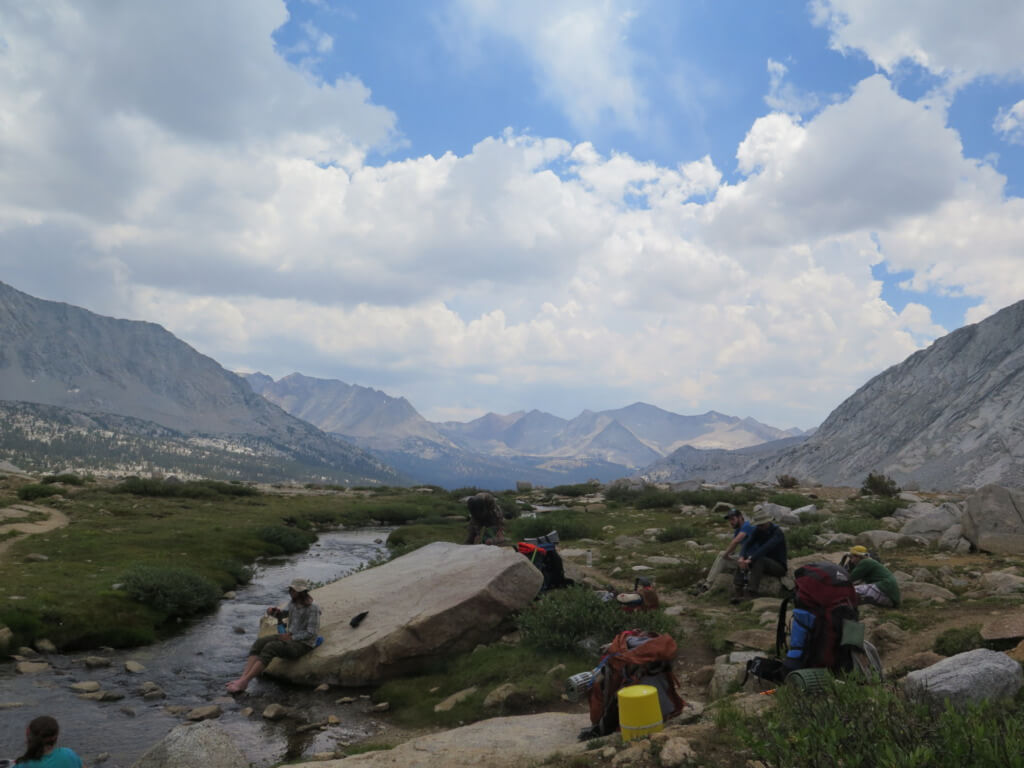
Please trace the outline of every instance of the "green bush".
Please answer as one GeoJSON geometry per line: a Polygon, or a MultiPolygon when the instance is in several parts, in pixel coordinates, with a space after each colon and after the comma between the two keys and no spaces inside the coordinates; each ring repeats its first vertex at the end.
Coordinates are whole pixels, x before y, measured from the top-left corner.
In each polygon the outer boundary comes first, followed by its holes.
{"type": "Polygon", "coordinates": [[[892,515],[899,509],[906,506],[908,502],[892,497],[884,497],[880,498],[860,498],[851,500],[847,505],[856,515],[872,517],[877,520],[892,515]]]}
{"type": "Polygon", "coordinates": [[[260,494],[256,489],[245,485],[208,480],[181,482],[150,478],[129,477],[112,489],[115,493],[127,493],[140,496],[209,499],[221,496],[254,496],[260,494]]]}
{"type": "Polygon", "coordinates": [[[284,526],[269,526],[260,529],[257,533],[258,538],[270,545],[270,554],[288,554],[303,551],[316,541],[317,537],[314,533],[296,527],[284,526]]]}
{"type": "Polygon", "coordinates": [[[132,568],[123,577],[124,588],[129,597],[154,609],[169,619],[184,618],[209,610],[215,606],[220,598],[221,592],[217,585],[200,575],[188,570],[172,567],[139,565],[132,568]]]}
{"type": "Polygon", "coordinates": [[[600,483],[584,483],[569,485],[561,485],[548,489],[550,494],[576,498],[594,493],[600,488],[600,483]]]}
{"type": "Polygon", "coordinates": [[[885,497],[895,497],[900,493],[901,489],[894,480],[890,477],[881,473],[876,473],[872,472],[864,479],[861,490],[863,494],[885,497]]]}
{"type": "Polygon", "coordinates": [[[17,492],[18,499],[29,501],[61,494],[61,490],[49,484],[41,484],[30,484],[20,487],[17,492]]]}
{"type": "Polygon", "coordinates": [[[800,494],[790,492],[788,493],[777,493],[769,495],[766,500],[770,503],[795,509],[812,504],[813,500],[800,494]]]}
{"type": "Polygon", "coordinates": [[[723,709],[716,720],[734,743],[742,744],[767,768],[788,768],[792,766],[843,766],[847,768],[999,768],[1024,766],[1024,707],[1020,701],[994,701],[968,705],[958,712],[949,704],[943,709],[905,699],[895,687],[876,685],[839,684],[832,681],[825,690],[812,696],[793,687],[782,685],[775,697],[775,706],[747,716],[734,709],[723,709]]]}
{"type": "Polygon", "coordinates": [[[936,639],[932,647],[935,652],[944,656],[952,656],[967,651],[983,647],[984,642],[980,634],[980,624],[949,629],[941,633],[936,639]]]}
{"type": "Polygon", "coordinates": [[[45,484],[60,483],[78,486],[84,485],[85,480],[76,474],[70,473],[63,473],[55,475],[47,475],[43,477],[41,482],[45,484]]]}
{"type": "Polygon", "coordinates": [[[819,523],[796,526],[788,530],[785,535],[788,550],[791,556],[795,555],[797,556],[810,553],[815,548],[814,541],[815,536],[821,533],[821,527],[819,523]]]}
{"type": "Polygon", "coordinates": [[[660,542],[666,543],[675,541],[695,539],[699,537],[700,532],[695,525],[688,523],[674,523],[667,528],[662,530],[656,534],[656,539],[660,542]]]}
{"type": "Polygon", "coordinates": [[[547,592],[523,611],[519,618],[519,627],[524,643],[534,647],[556,651],[578,650],[582,642],[589,639],[600,645],[607,643],[617,634],[625,629],[636,628],[671,634],[676,627],[676,622],[661,611],[625,613],[616,601],[604,601],[590,588],[577,586],[547,592]]]}
{"type": "Polygon", "coordinates": [[[788,474],[781,474],[776,477],[776,483],[780,488],[789,489],[797,487],[800,484],[796,477],[788,474]]]}
{"type": "Polygon", "coordinates": [[[573,510],[554,510],[532,517],[519,518],[506,525],[506,539],[520,541],[526,538],[534,538],[545,535],[554,529],[558,531],[560,540],[577,540],[583,538],[599,538],[601,534],[600,528],[586,513],[573,510]]]}
{"type": "Polygon", "coordinates": [[[854,535],[858,535],[866,531],[877,529],[878,525],[877,521],[872,517],[833,517],[831,523],[836,532],[854,535]]]}

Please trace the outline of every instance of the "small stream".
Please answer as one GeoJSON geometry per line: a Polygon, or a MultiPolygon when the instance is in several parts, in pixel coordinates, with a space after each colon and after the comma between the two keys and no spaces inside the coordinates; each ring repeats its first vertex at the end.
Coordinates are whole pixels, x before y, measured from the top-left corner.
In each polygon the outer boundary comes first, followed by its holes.
{"type": "Polygon", "coordinates": [[[60,745],[73,748],[91,768],[128,768],[175,725],[185,722],[183,714],[168,713],[168,707],[196,707],[217,703],[223,711],[218,721],[257,768],[319,752],[328,752],[376,733],[385,727],[366,714],[367,700],[345,705],[334,704],[338,697],[360,693],[335,689],[321,693],[261,679],[254,682],[247,693],[234,698],[225,693],[223,685],[240,674],[249,644],[256,638],[260,619],[268,606],[287,601],[286,585],[300,576],[318,584],[333,582],[383,553],[383,543],[390,529],[378,528],[323,533],[308,551],[292,556],[260,562],[251,583],[236,590],[236,600],[223,600],[216,612],[199,620],[173,638],[146,647],[124,651],[96,651],[48,657],[52,670],[34,675],[18,675],[12,662],[0,664],[0,758],[14,758],[22,752],[26,722],[40,714],[53,715],[61,725],[60,745]],[[321,722],[331,713],[340,717],[340,725],[296,735],[296,719],[270,722],[259,716],[265,706],[273,701],[295,709],[303,721],[321,722]],[[123,700],[103,702],[81,700],[70,688],[72,682],[98,681],[103,689],[124,693],[123,700]],[[146,681],[155,682],[167,694],[164,700],[145,701],[137,690],[146,681]],[[103,656],[111,660],[111,666],[89,669],[82,660],[87,656],[103,656]],[[147,668],[140,674],[130,674],[123,668],[126,660],[135,660],[147,668]],[[246,718],[242,710],[248,706],[256,711],[246,718]]]}

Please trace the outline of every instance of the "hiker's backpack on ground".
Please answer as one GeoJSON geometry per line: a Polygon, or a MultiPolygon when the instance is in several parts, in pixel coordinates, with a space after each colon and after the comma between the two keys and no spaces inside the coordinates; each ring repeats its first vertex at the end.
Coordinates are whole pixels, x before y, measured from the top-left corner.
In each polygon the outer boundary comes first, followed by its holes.
{"type": "Polygon", "coordinates": [[[786,614],[789,598],[785,599],[780,607],[777,635],[777,651],[788,669],[810,667],[825,668],[835,672],[846,672],[853,668],[851,647],[861,647],[863,643],[863,627],[858,622],[857,596],[848,572],[840,566],[829,562],[807,564],[794,572],[795,588],[792,619],[788,641],[786,637],[786,614]]]}
{"type": "Polygon", "coordinates": [[[592,727],[580,734],[580,738],[592,738],[609,734],[619,729],[618,690],[629,685],[651,685],[657,689],[663,721],[675,716],[683,710],[684,702],[678,691],[679,684],[671,668],[677,652],[677,644],[670,635],[630,629],[617,635],[607,648],[607,652],[598,666],[590,693],[590,715],[592,727]]]}
{"type": "Polygon", "coordinates": [[[545,577],[540,591],[570,586],[574,583],[571,579],[567,579],[564,574],[564,565],[555,545],[551,543],[534,543],[523,541],[516,544],[517,551],[526,556],[541,573],[545,577]]]}

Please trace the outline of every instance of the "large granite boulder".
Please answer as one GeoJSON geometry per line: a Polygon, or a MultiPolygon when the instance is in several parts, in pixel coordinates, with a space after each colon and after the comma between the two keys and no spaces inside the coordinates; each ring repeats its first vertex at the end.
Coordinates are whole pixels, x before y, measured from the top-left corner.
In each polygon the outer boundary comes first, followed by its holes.
{"type": "Polygon", "coordinates": [[[996,554],[1024,554],[1024,490],[1007,488],[996,485],[987,485],[968,498],[962,520],[963,535],[977,549],[996,554]]]}
{"type": "Polygon", "coordinates": [[[527,606],[537,595],[544,578],[528,560],[511,548],[435,542],[380,566],[355,573],[312,592],[322,609],[322,645],[295,661],[275,659],[266,673],[304,684],[333,683],[348,686],[370,685],[415,669],[427,658],[442,653],[465,651],[498,638],[509,615],[527,606]],[[365,610],[369,614],[353,629],[350,619],[365,610]]]}
{"type": "Polygon", "coordinates": [[[958,506],[951,503],[946,503],[925,514],[909,519],[900,530],[902,535],[922,536],[931,541],[937,541],[953,526],[959,525],[962,514],[958,506]]]}
{"type": "Polygon", "coordinates": [[[207,720],[196,724],[178,726],[169,732],[164,738],[145,753],[134,763],[133,768],[230,768],[248,768],[249,762],[228,734],[219,725],[207,720]]]}
{"type": "Polygon", "coordinates": [[[909,696],[941,703],[947,700],[960,709],[967,703],[994,699],[1013,698],[1024,684],[1024,673],[1019,663],[1005,654],[987,649],[978,649],[954,655],[924,669],[909,672],[904,681],[904,688],[909,696]]]}

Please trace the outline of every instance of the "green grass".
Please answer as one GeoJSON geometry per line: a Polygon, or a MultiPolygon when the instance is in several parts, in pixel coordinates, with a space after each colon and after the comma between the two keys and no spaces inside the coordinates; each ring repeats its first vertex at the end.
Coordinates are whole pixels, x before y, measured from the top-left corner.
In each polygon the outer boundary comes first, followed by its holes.
{"type": "Polygon", "coordinates": [[[372,695],[375,702],[387,701],[390,705],[390,715],[398,724],[409,727],[442,726],[448,727],[485,718],[546,710],[559,704],[566,680],[570,675],[593,668],[599,660],[596,656],[582,652],[539,651],[530,647],[493,644],[460,656],[434,660],[423,665],[418,674],[384,683],[372,695]],[[483,701],[493,689],[509,681],[516,686],[517,694],[501,709],[484,709],[483,701]],[[434,712],[434,706],[452,694],[475,685],[478,691],[448,712],[434,712]],[[566,668],[552,675],[547,672],[561,663],[566,668]]]}
{"type": "MultiPolygon", "coordinates": [[[[247,578],[245,566],[261,556],[282,552],[281,542],[260,537],[268,529],[284,531],[284,536],[301,535],[307,546],[315,537],[303,530],[322,527],[321,523],[361,526],[394,503],[390,496],[365,498],[349,493],[320,496],[237,495],[219,492],[235,485],[218,484],[215,499],[166,496],[144,496],[92,486],[78,490],[62,509],[70,518],[70,526],[16,541],[0,564],[0,623],[12,628],[15,648],[46,636],[65,651],[107,645],[129,648],[175,631],[179,625],[166,613],[131,599],[124,589],[113,589],[132,568],[140,565],[183,568],[225,590],[247,578]],[[33,551],[48,556],[47,562],[25,562],[24,556],[33,551]],[[23,596],[25,600],[9,601],[8,595],[23,596]]],[[[427,495],[422,495],[426,513],[435,507],[427,495]]]]}
{"type": "Polygon", "coordinates": [[[890,686],[831,683],[825,692],[811,696],[784,685],[779,689],[774,706],[760,715],[744,715],[735,710],[722,709],[716,721],[737,744],[741,744],[767,768],[841,765],[854,768],[1024,768],[1024,703],[1020,694],[1015,701],[984,703],[967,707],[962,711],[906,700],[898,689],[890,686]]]}
{"type": "Polygon", "coordinates": [[[814,504],[815,500],[801,494],[792,492],[779,492],[769,495],[766,499],[767,502],[795,509],[814,504]]]}

